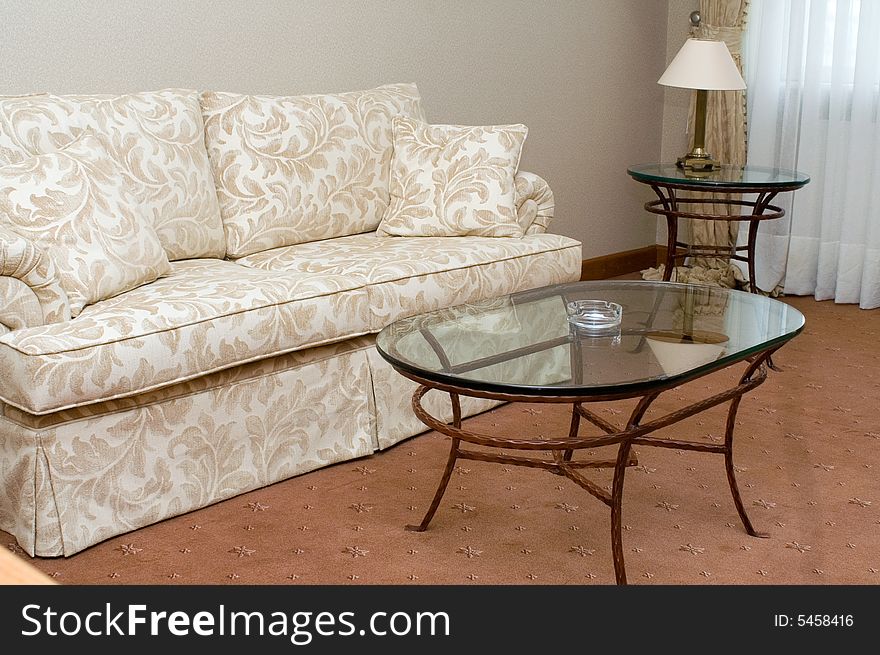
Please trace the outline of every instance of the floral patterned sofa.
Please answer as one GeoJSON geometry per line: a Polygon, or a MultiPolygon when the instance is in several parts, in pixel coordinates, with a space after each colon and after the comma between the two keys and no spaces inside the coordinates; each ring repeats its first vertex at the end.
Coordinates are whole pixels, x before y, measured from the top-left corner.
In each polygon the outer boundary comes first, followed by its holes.
{"type": "MultiPolygon", "coordinates": [[[[520,171],[515,176],[516,217],[524,235],[517,239],[479,236],[387,237],[375,232],[389,201],[390,124],[395,114],[425,120],[416,85],[398,83],[363,92],[282,98],[177,90],[121,95],[0,97],[0,171],[39,156],[66,147],[86,131],[100,135],[130,181],[170,263],[158,279],[78,308],[65,291],[51,252],[3,223],[6,196],[0,197],[0,529],[10,532],[30,555],[66,556],[113,536],[327,465],[370,454],[424,430],[408,407],[413,384],[396,374],[376,353],[373,335],[389,322],[425,311],[579,278],[581,245],[572,239],[545,233],[553,211],[552,192],[539,176],[520,171]]],[[[491,404],[471,399],[463,409],[470,416],[491,404]]],[[[449,403],[436,397],[435,412],[449,403]]]]}

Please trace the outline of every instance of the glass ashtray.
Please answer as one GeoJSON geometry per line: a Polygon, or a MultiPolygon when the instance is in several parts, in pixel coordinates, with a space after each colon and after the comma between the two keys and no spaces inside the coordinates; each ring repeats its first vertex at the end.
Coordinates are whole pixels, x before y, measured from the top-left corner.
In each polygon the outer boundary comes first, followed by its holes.
{"type": "Polygon", "coordinates": [[[622,305],[613,302],[602,300],[583,299],[569,301],[565,304],[569,322],[576,326],[581,331],[597,334],[619,332],[622,315],[622,305]]]}

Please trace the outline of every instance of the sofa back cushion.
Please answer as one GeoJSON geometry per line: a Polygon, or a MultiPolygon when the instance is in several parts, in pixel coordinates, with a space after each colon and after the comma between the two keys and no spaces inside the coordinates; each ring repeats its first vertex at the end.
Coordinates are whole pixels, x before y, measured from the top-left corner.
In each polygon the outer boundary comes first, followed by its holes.
{"type": "Polygon", "coordinates": [[[60,150],[28,158],[20,162],[0,167],[0,225],[28,239],[50,256],[59,269],[60,282],[69,299],[71,316],[76,316],[85,306],[153,281],[170,271],[168,260],[150,220],[144,215],[127,179],[101,139],[86,130],[77,140],[60,150]]]}
{"type": "Polygon", "coordinates": [[[375,230],[388,207],[393,116],[401,115],[424,120],[417,87],[413,84],[393,84],[366,91],[321,95],[291,96],[254,96],[204,91],[201,96],[208,154],[213,170],[225,233],[227,254],[234,258],[273,248],[375,230]]]}
{"type": "Polygon", "coordinates": [[[0,165],[19,162],[31,156],[55,151],[71,143],[87,128],[100,136],[110,154],[117,162],[146,214],[150,218],[169,259],[224,257],[225,241],[212,175],[205,148],[203,124],[196,91],[169,89],[160,91],[121,95],[60,96],[46,95],[0,99],[0,165]]]}

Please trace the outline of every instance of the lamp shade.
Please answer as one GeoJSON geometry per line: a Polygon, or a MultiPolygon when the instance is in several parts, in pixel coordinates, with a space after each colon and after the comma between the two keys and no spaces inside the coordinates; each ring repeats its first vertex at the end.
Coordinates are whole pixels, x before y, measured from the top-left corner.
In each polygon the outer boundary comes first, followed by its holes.
{"type": "Polygon", "coordinates": [[[658,81],[660,85],[701,90],[739,90],[747,87],[724,41],[688,39],[674,58],[658,81]]]}

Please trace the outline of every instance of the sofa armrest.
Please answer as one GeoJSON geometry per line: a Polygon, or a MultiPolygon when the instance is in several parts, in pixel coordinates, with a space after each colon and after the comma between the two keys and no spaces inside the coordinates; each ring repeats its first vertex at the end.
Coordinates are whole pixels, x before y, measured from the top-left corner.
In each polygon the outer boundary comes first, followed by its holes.
{"type": "Polygon", "coordinates": [[[515,177],[517,217],[526,234],[532,234],[545,233],[554,215],[554,200],[553,193],[548,183],[542,178],[534,173],[519,171],[515,177]]]}
{"type": "Polygon", "coordinates": [[[58,271],[52,258],[30,240],[0,225],[0,294],[0,322],[11,330],[70,320],[70,307],[67,295],[61,286],[58,271]]]}

